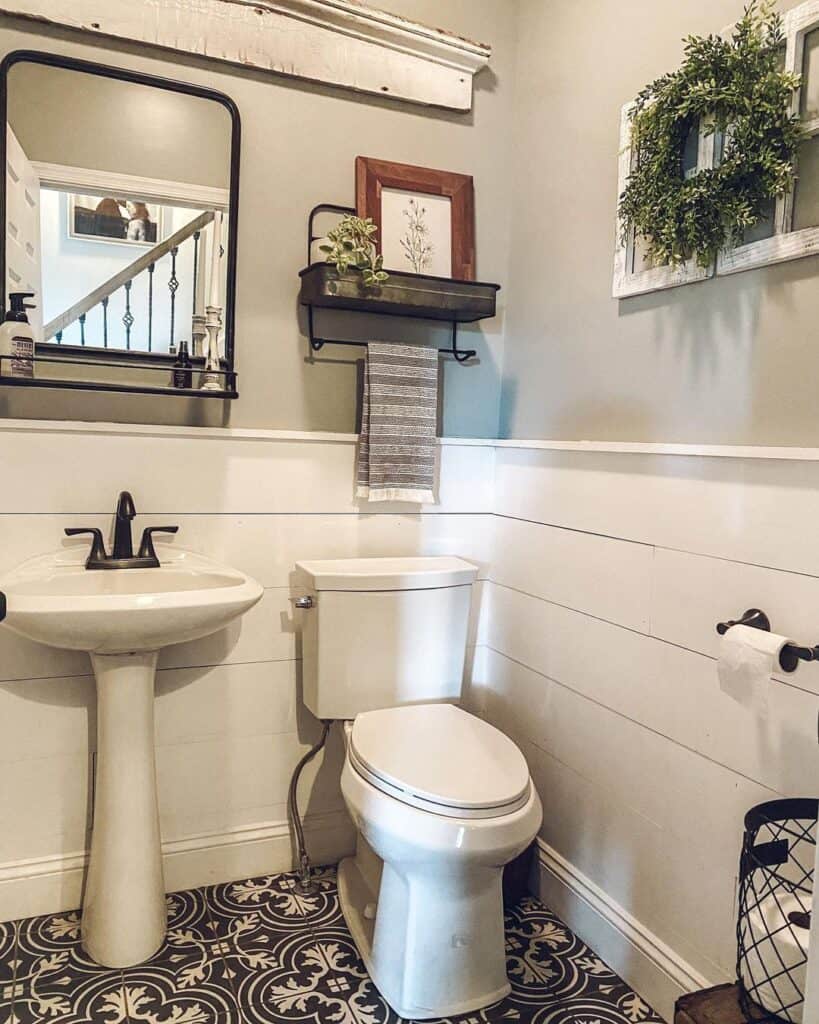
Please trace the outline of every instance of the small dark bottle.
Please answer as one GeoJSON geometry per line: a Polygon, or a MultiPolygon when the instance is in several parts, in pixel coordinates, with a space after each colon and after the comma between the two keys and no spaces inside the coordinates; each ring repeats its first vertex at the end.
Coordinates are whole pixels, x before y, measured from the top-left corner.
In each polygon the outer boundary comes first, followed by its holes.
{"type": "Polygon", "coordinates": [[[179,348],[172,375],[173,388],[191,388],[193,383],[192,362],[189,355],[187,342],[182,340],[179,344],[179,348]]]}

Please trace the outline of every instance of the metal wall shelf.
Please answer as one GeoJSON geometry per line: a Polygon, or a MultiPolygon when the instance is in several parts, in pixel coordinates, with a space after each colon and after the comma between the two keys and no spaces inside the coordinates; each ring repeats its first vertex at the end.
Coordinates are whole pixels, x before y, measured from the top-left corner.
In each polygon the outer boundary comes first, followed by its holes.
{"type": "Polygon", "coordinates": [[[339,274],[332,265],[317,262],[300,271],[301,283],[300,300],[303,304],[318,307],[460,323],[470,323],[495,316],[496,310],[496,295],[501,285],[441,278],[390,270],[388,281],[375,288],[363,288],[359,273],[339,274]]]}
{"type": "Polygon", "coordinates": [[[497,284],[458,280],[389,270],[389,280],[378,287],[365,288],[358,273],[339,274],[333,266],[323,262],[311,263],[312,245],[320,236],[315,235],[314,222],[317,214],[329,212],[348,214],[356,212],[353,208],[328,204],[318,204],[309,214],[307,244],[308,266],[301,270],[300,302],[307,307],[309,338],[312,351],[319,351],[326,343],[366,347],[367,341],[334,339],[317,336],[314,327],[314,308],[421,319],[452,324],[452,346],[438,350],[462,363],[476,356],[475,349],[459,349],[457,343],[457,324],[476,322],[496,315],[496,296],[501,286],[497,284]]]}

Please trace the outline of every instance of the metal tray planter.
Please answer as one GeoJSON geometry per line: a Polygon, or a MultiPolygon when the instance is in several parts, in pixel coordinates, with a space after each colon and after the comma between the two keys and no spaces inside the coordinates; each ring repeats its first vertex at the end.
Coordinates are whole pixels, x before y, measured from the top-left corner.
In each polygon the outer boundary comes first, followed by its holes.
{"type": "Polygon", "coordinates": [[[300,303],[309,306],[464,323],[474,322],[496,314],[496,296],[501,285],[427,276],[391,270],[388,281],[377,287],[367,288],[362,283],[360,273],[350,272],[340,275],[331,264],[315,263],[301,271],[300,303]]]}

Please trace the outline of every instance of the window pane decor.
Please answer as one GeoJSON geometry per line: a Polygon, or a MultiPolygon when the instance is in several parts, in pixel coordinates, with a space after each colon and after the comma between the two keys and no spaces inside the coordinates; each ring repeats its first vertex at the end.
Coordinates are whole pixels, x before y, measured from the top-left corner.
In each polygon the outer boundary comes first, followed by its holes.
{"type": "MultiPolygon", "coordinates": [[[[819,253],[819,0],[811,0],[783,14],[785,39],[784,69],[802,75],[801,87],[793,97],[793,109],[801,114],[806,137],[801,147],[797,168],[798,180],[794,191],[772,203],[771,215],[747,231],[743,244],[721,253],[713,267],[699,268],[693,260],[679,267],[650,267],[640,255],[641,245],[634,237],[622,242],[622,225],[618,223],[613,284],[613,296],[621,298],[707,279],[715,274],[724,275],[819,253]]],[[[618,195],[622,193],[634,158],[630,143],[630,125],[628,114],[631,103],[623,108],[621,119],[618,195]]],[[[717,165],[722,146],[719,138],[707,137],[700,131],[696,167],[702,169],[717,165]]],[[[685,150],[690,161],[690,144],[685,150]]]]}
{"type": "MultiPolygon", "coordinates": [[[[647,256],[644,242],[632,231],[626,241],[623,241],[624,227],[618,216],[613,289],[613,297],[622,298],[702,280],[712,276],[712,269],[700,267],[694,260],[675,266],[654,266],[647,256]]],[[[628,103],[622,107],[620,133],[618,187],[618,196],[623,192],[633,162],[637,157],[631,143],[631,123],[629,115],[632,104],[628,103]]],[[[686,145],[684,163],[686,175],[711,166],[714,138],[698,131],[696,151],[691,141],[686,145]]]]}

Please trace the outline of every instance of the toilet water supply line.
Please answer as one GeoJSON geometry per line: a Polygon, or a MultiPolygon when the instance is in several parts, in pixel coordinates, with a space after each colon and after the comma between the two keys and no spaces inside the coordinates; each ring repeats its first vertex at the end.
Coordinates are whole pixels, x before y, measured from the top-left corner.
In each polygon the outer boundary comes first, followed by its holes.
{"type": "Polygon", "coordinates": [[[322,720],[323,730],[318,742],[303,756],[296,766],[290,783],[288,797],[288,805],[294,828],[298,850],[299,864],[299,887],[302,893],[307,893],[315,891],[315,887],[311,880],[311,869],[309,856],[306,849],[303,826],[298,809],[297,789],[301,772],[326,744],[333,720],[322,720]]]}

